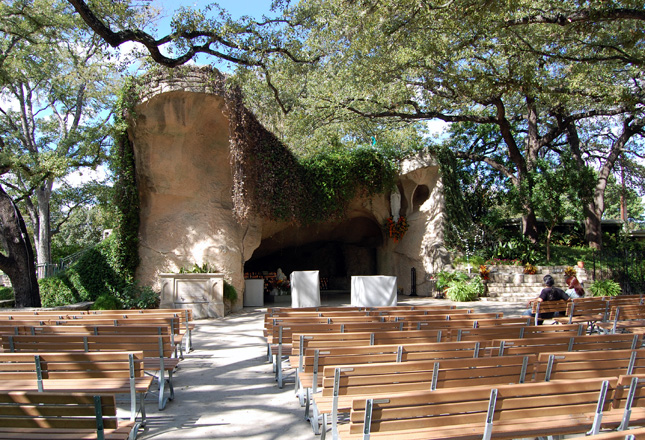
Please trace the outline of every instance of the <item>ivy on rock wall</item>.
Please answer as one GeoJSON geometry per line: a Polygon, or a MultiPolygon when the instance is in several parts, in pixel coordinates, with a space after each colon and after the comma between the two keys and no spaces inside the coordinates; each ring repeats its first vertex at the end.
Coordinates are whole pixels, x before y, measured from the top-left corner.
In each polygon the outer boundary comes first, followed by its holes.
{"type": "MultiPolygon", "coordinates": [[[[157,68],[130,84],[124,95],[131,101],[122,107],[130,112],[128,120],[136,119],[132,109],[136,103],[163,91],[177,89],[213,94],[224,98],[226,115],[229,121],[230,157],[234,183],[231,195],[236,216],[241,222],[254,215],[269,219],[304,224],[319,222],[342,217],[349,202],[357,196],[368,196],[383,193],[393,187],[398,169],[396,153],[391,149],[387,153],[374,146],[368,146],[346,149],[322,145],[319,154],[306,158],[298,158],[273,134],[264,128],[258,120],[244,105],[239,89],[228,84],[225,77],[212,68],[183,66],[175,69],[157,68]]],[[[125,123],[119,143],[120,166],[117,172],[119,183],[117,199],[122,211],[119,228],[120,240],[128,241],[123,248],[122,260],[123,268],[129,270],[139,262],[134,255],[125,251],[135,249],[138,226],[138,203],[132,147],[127,142],[125,123]]]]}
{"type": "Polygon", "coordinates": [[[116,227],[113,233],[115,234],[114,269],[121,276],[130,282],[134,280],[136,270],[139,264],[138,245],[138,238],[140,206],[136,177],[135,161],[134,152],[127,133],[127,117],[134,117],[133,109],[136,97],[136,85],[131,81],[123,90],[117,105],[114,139],[115,143],[115,150],[112,156],[111,166],[116,178],[114,193],[114,201],[116,209],[116,227]]]}

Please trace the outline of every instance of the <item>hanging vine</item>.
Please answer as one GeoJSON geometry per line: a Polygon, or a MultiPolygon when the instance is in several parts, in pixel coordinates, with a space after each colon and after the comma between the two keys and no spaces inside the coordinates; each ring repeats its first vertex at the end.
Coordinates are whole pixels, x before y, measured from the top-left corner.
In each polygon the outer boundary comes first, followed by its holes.
{"type": "MultiPolygon", "coordinates": [[[[191,89],[222,97],[229,123],[230,163],[233,176],[232,200],[236,217],[242,222],[253,214],[268,219],[308,224],[342,217],[349,202],[359,195],[369,196],[383,193],[393,187],[397,171],[397,157],[370,146],[332,153],[322,153],[306,159],[299,159],[274,135],[263,127],[254,115],[244,106],[240,90],[226,82],[226,78],[214,69],[183,66],[175,69],[156,68],[147,75],[132,82],[124,95],[130,102],[122,107],[128,110],[128,120],[133,121],[135,117],[132,109],[135,104],[159,92],[162,83],[182,82],[184,86],[189,83],[191,89]]],[[[125,187],[136,188],[133,163],[130,176],[130,169],[118,171],[118,178],[125,187]]],[[[127,124],[121,124],[123,145],[133,157],[132,148],[127,142],[127,124]]],[[[130,220],[138,225],[138,209],[135,216],[133,208],[137,202],[129,208],[130,220]]],[[[130,194],[123,189],[124,201],[130,194]]],[[[123,161],[127,157],[124,150],[123,161]]]]}

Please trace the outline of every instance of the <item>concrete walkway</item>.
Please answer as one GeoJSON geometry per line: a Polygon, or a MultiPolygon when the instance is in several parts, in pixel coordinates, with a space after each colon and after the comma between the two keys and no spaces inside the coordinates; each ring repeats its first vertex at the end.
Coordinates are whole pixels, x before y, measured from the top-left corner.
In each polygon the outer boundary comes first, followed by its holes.
{"type": "MultiPolygon", "coordinates": [[[[279,439],[316,439],[309,424],[304,419],[304,411],[294,393],[293,378],[280,390],[275,382],[271,363],[267,362],[265,341],[262,331],[265,308],[244,308],[244,310],[220,319],[197,320],[193,337],[193,351],[186,355],[174,377],[175,399],[169,402],[165,410],[158,411],[156,395],[149,395],[145,402],[148,419],[147,427],[139,432],[139,439],[256,439],[260,440],[279,439]]],[[[503,312],[505,316],[519,316],[523,310],[524,304],[512,303],[470,302],[456,304],[458,308],[471,308],[477,311],[492,311],[503,312]]],[[[448,300],[401,296],[398,304],[454,304],[448,300]]],[[[323,305],[349,305],[349,296],[339,295],[334,298],[323,298],[323,305]]]]}

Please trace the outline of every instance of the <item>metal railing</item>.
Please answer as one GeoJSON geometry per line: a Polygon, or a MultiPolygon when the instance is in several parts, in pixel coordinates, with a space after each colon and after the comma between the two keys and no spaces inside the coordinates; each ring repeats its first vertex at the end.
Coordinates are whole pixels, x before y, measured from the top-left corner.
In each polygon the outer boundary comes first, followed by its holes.
{"type": "Polygon", "coordinates": [[[591,280],[597,280],[610,279],[619,283],[621,286],[623,294],[640,294],[645,293],[645,249],[605,249],[599,252],[594,253],[591,270],[591,280]]]}
{"type": "Polygon", "coordinates": [[[39,279],[53,276],[69,267],[83,255],[84,253],[93,248],[93,246],[87,248],[63,258],[57,263],[41,264],[37,264],[36,267],[37,278],[39,279]]]}

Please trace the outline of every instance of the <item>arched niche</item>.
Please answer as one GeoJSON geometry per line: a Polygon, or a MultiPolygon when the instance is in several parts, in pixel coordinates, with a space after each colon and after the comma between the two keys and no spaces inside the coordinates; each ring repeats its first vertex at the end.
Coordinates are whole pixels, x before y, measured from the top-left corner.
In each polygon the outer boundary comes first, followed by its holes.
{"type": "Polygon", "coordinates": [[[399,214],[400,216],[404,216],[408,215],[408,198],[403,186],[401,182],[397,182],[397,187],[401,196],[400,203],[400,210],[399,214]]]}
{"type": "Polygon", "coordinates": [[[430,191],[427,185],[418,185],[415,189],[413,194],[412,201],[412,212],[418,212],[425,201],[427,201],[430,195],[430,191]]]}

